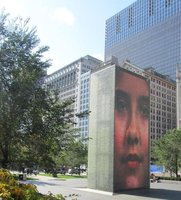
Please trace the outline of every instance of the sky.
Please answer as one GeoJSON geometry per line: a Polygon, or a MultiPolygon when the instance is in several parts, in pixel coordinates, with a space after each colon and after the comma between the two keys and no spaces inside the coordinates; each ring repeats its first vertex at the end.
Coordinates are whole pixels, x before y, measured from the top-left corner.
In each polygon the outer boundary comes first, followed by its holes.
{"type": "Polygon", "coordinates": [[[90,55],[104,61],[105,31],[105,21],[137,0],[0,0],[0,10],[5,9],[6,13],[9,13],[11,18],[20,17],[24,19],[30,18],[29,27],[31,28],[36,27],[38,37],[41,41],[40,46],[49,46],[50,48],[45,57],[52,60],[52,66],[46,71],[50,74],[71,63],[78,59],[87,55],[90,55]]]}

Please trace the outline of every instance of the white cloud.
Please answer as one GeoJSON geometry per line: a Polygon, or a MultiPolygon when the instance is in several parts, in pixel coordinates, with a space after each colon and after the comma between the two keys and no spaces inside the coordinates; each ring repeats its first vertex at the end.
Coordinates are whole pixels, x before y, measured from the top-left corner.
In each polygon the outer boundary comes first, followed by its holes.
{"type": "Polygon", "coordinates": [[[59,21],[61,24],[72,25],[74,24],[75,19],[74,15],[71,11],[64,7],[59,7],[61,8],[56,8],[58,9],[54,10],[53,15],[54,16],[52,16],[54,20],[59,21]]]}
{"type": "Polygon", "coordinates": [[[23,13],[24,9],[22,2],[18,1],[10,0],[1,0],[0,3],[0,8],[6,9],[4,10],[9,13],[11,13],[9,14],[15,17],[22,15],[20,14],[23,13]]]}
{"type": "Polygon", "coordinates": [[[58,9],[54,10],[53,15],[54,16],[52,16],[54,20],[58,21],[60,24],[73,25],[75,21],[75,19],[74,15],[71,11],[64,7],[60,7],[62,8],[56,8],[58,9]]]}

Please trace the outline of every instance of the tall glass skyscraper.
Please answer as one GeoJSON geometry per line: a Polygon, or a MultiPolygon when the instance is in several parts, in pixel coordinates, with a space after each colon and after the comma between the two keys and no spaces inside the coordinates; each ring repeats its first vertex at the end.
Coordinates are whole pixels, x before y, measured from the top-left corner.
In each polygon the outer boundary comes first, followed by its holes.
{"type": "Polygon", "coordinates": [[[105,61],[109,60],[111,56],[116,56],[121,64],[125,59],[129,60],[133,63],[143,68],[152,67],[161,74],[168,75],[175,80],[176,78],[176,65],[181,64],[181,0],[138,0],[123,10],[113,16],[106,21],[105,46],[105,61]]]}

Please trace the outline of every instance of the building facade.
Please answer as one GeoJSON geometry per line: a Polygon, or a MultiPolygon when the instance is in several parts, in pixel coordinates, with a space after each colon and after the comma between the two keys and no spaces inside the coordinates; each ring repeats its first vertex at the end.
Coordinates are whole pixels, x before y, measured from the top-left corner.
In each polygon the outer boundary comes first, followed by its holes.
{"type": "MultiPolygon", "coordinates": [[[[87,110],[89,111],[89,103],[90,95],[89,97],[90,91],[90,79],[91,71],[89,71],[81,75],[81,80],[80,97],[80,113],[81,113],[87,110]]],[[[83,138],[87,139],[89,137],[88,130],[88,122],[89,116],[84,116],[79,119],[79,126],[81,138],[83,138]]]]}
{"type": "MultiPolygon", "coordinates": [[[[87,55],[87,56],[82,57],[73,62],[57,71],[49,75],[45,78],[45,85],[51,90],[57,91],[60,98],[60,99],[65,100],[69,98],[75,98],[75,102],[72,106],[73,109],[75,114],[78,113],[88,110],[89,86],[89,81],[90,71],[92,70],[103,61],[101,61],[91,56],[87,55]]],[[[84,138],[88,136],[88,119],[86,116],[81,118],[77,118],[75,115],[74,120],[77,123],[76,128],[80,128],[80,137],[84,138]]]]}
{"type": "Polygon", "coordinates": [[[177,94],[177,127],[178,129],[181,128],[181,72],[180,65],[178,65],[176,69],[176,78],[177,94]]]}
{"type": "Polygon", "coordinates": [[[139,66],[144,66],[145,68],[152,67],[161,74],[165,75],[169,75],[172,79],[176,80],[176,65],[181,62],[181,0],[138,0],[126,8],[116,14],[110,18],[106,21],[105,44],[105,61],[109,60],[112,55],[118,58],[118,62],[121,63],[126,59],[129,59],[133,63],[139,66]]]}

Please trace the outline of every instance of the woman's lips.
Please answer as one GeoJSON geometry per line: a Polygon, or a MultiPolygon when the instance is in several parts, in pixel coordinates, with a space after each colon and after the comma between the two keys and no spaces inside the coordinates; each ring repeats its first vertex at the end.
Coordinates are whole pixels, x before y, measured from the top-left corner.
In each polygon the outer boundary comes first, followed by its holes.
{"type": "Polygon", "coordinates": [[[141,162],[135,161],[128,161],[127,163],[127,167],[130,168],[135,168],[139,167],[140,163],[141,162]]]}
{"type": "Polygon", "coordinates": [[[121,160],[122,163],[124,164],[129,168],[133,168],[131,169],[139,167],[142,162],[144,161],[143,156],[139,155],[139,156],[136,154],[128,154],[127,156],[123,156],[121,160]]]}

